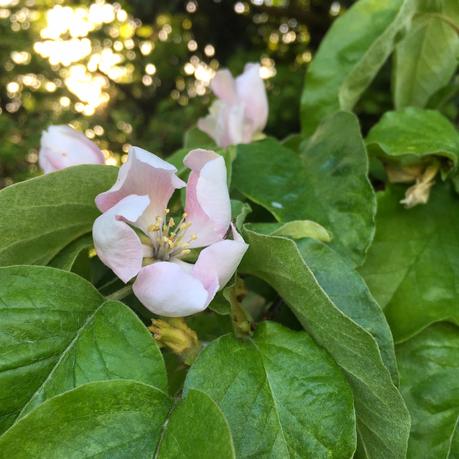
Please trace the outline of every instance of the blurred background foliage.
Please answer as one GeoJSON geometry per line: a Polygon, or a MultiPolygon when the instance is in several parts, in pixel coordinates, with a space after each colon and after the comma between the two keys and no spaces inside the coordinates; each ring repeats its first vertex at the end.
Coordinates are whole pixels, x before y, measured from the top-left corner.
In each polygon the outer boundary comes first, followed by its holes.
{"type": "MultiPolygon", "coordinates": [[[[268,91],[270,106],[270,116],[266,132],[280,138],[298,131],[299,100],[306,68],[330,24],[353,1],[301,0],[252,0],[241,1],[219,0],[154,1],[136,0],[112,2],[105,1],[0,0],[0,133],[2,141],[0,152],[0,188],[14,182],[40,173],[37,163],[41,131],[51,124],[70,123],[96,142],[103,150],[109,164],[118,164],[125,160],[129,144],[136,144],[165,157],[181,146],[184,133],[205,113],[212,98],[208,84],[218,68],[227,67],[235,74],[241,72],[246,62],[259,60],[268,91]]],[[[388,95],[381,90],[382,100],[374,99],[377,108],[368,105],[368,116],[374,111],[380,113],[388,95]]]]}

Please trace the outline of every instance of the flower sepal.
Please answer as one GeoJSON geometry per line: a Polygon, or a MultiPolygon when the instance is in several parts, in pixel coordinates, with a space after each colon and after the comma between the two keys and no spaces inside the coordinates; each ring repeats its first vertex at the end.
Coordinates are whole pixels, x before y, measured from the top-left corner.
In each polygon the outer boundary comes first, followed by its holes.
{"type": "Polygon", "coordinates": [[[183,317],[162,317],[164,318],[152,320],[152,325],[147,328],[152,332],[155,339],[161,347],[166,347],[179,356],[185,364],[190,365],[194,362],[202,347],[201,343],[196,332],[187,325],[183,317]]]}
{"type": "Polygon", "coordinates": [[[235,336],[242,338],[250,336],[253,334],[254,326],[254,321],[250,314],[242,304],[242,300],[246,296],[247,292],[244,281],[236,276],[233,282],[223,290],[223,295],[230,304],[231,308],[231,319],[235,336]]]}

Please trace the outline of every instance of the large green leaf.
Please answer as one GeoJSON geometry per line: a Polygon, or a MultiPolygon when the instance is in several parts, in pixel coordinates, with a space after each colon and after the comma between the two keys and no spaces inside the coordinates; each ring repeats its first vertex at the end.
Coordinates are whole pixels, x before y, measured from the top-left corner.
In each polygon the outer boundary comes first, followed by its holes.
{"type": "Polygon", "coordinates": [[[303,260],[312,272],[316,280],[336,307],[374,337],[379,347],[383,362],[390,372],[394,381],[398,384],[398,375],[392,335],[390,329],[383,312],[372,296],[360,275],[340,256],[325,244],[311,239],[303,239],[296,244],[301,253],[303,260]]]}
{"type": "MultiPolygon", "coordinates": [[[[245,237],[250,247],[239,270],[259,277],[273,286],[292,310],[302,324],[318,343],[328,350],[335,360],[345,371],[353,390],[361,452],[370,458],[400,458],[405,456],[410,425],[409,416],[400,394],[392,381],[390,373],[384,364],[375,338],[352,318],[347,315],[350,309],[350,303],[346,306],[341,292],[332,291],[331,281],[339,278],[337,273],[322,274],[317,280],[308,264],[308,260],[303,257],[294,241],[285,238],[261,235],[246,227],[245,237]]],[[[370,322],[377,323],[378,315],[373,319],[361,317],[359,323],[370,322]]],[[[366,309],[374,314],[374,307],[367,305],[366,309]]],[[[354,309],[353,316],[358,313],[358,308],[354,309]]],[[[317,261],[316,269],[321,268],[317,261]]]]}
{"type": "Polygon", "coordinates": [[[81,236],[89,232],[95,219],[99,213],[94,203],[96,195],[112,186],[116,178],[117,169],[109,166],[84,165],[69,168],[50,174],[15,184],[0,191],[0,266],[19,264],[46,264],[63,248],[81,236]]]}
{"type": "Polygon", "coordinates": [[[301,156],[271,139],[247,145],[238,146],[237,158],[233,164],[233,186],[248,198],[270,211],[278,221],[303,220],[313,220],[325,227],[333,236],[332,246],[341,253],[349,257],[357,264],[361,263],[373,236],[374,228],[375,199],[373,190],[367,178],[368,162],[357,119],[352,114],[340,112],[325,121],[308,143],[303,145],[301,156]]]}
{"type": "Polygon", "coordinates": [[[455,73],[459,54],[459,24],[454,22],[459,19],[459,2],[455,0],[448,0],[426,1],[418,2],[420,7],[407,34],[396,48],[394,64],[394,100],[396,108],[411,106],[425,107],[432,95],[447,85],[455,73]]]}
{"type": "Polygon", "coordinates": [[[381,119],[370,131],[367,137],[367,143],[370,153],[384,156],[389,159],[405,162],[414,162],[423,157],[434,155],[449,161],[452,166],[457,167],[459,155],[459,133],[453,124],[445,117],[436,111],[411,107],[403,110],[385,113],[381,119]]]}
{"type": "Polygon", "coordinates": [[[162,459],[182,458],[209,459],[235,459],[235,454],[232,438],[229,426],[222,412],[213,400],[209,396],[202,392],[190,389],[185,399],[179,402],[172,413],[162,437],[156,457],[162,459]]]}
{"type": "Polygon", "coordinates": [[[447,324],[435,324],[423,331],[415,337],[397,347],[401,379],[401,390],[410,411],[412,419],[412,426],[408,452],[408,458],[438,459],[458,457],[459,453],[458,445],[451,445],[456,432],[459,414],[459,331],[457,327],[447,324]]]}
{"type": "Polygon", "coordinates": [[[47,401],[23,418],[0,438],[0,459],[31,459],[94,458],[107,459],[120,458],[151,459],[159,440],[163,424],[170,408],[170,401],[166,394],[154,387],[133,381],[114,380],[86,384],[47,401]]]}
{"type": "Polygon", "coordinates": [[[106,302],[92,285],[72,273],[45,267],[21,267],[0,268],[0,432],[12,424],[23,409],[23,414],[47,399],[89,381],[104,379],[134,379],[166,389],[165,365],[154,341],[134,313],[121,303],[106,302]]]}
{"type": "Polygon", "coordinates": [[[339,458],[350,458],[355,448],[355,422],[351,391],[342,373],[325,351],[319,348],[305,332],[293,332],[276,323],[263,322],[258,328],[253,338],[246,340],[239,340],[228,334],[211,343],[200,355],[189,371],[185,384],[185,392],[196,388],[209,395],[219,406],[227,418],[232,431],[237,457],[241,458],[254,457],[284,458],[288,457],[339,458]]]}
{"type": "Polygon", "coordinates": [[[120,302],[106,301],[88,319],[77,335],[61,355],[58,362],[44,382],[21,412],[20,417],[28,412],[47,399],[86,383],[98,380],[119,379],[132,379],[152,385],[162,390],[167,391],[166,373],[162,355],[151,335],[146,328],[129,308],[120,302]]]}
{"type": "Polygon", "coordinates": [[[331,248],[323,243],[321,238],[314,234],[305,234],[300,237],[295,237],[290,234],[285,234],[272,230],[273,225],[278,226],[280,224],[248,224],[245,229],[271,236],[283,236],[293,239],[301,239],[296,243],[304,261],[312,272],[317,282],[339,309],[371,334],[377,341],[383,361],[390,372],[394,381],[398,384],[398,375],[393,341],[391,332],[383,312],[370,293],[368,288],[359,273],[331,248]]]}
{"type": "Polygon", "coordinates": [[[403,187],[393,187],[380,194],[377,221],[377,229],[375,239],[361,272],[376,299],[384,309],[396,341],[407,339],[435,321],[450,320],[459,324],[459,231],[459,200],[452,190],[449,184],[439,184],[434,186],[428,204],[407,210],[398,203],[403,196],[403,187]]]}
{"type": "Polygon", "coordinates": [[[307,71],[304,90],[301,101],[302,128],[306,135],[312,134],[321,121],[329,115],[341,109],[351,110],[393,50],[395,37],[410,21],[413,8],[413,0],[359,0],[342,16],[335,21],[323,40],[319,49],[307,71]]]}

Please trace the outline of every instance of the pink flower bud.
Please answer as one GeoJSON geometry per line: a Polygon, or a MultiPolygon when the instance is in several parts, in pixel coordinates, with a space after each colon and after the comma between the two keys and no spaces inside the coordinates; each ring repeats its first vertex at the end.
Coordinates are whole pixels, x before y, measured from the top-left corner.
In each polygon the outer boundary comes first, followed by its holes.
{"type": "Polygon", "coordinates": [[[104,156],[100,149],[91,141],[81,133],[66,125],[57,125],[55,126],[50,126],[47,131],[43,131],[41,139],[41,146],[39,154],[39,164],[45,174],[68,167],[81,164],[104,164],[104,156]]]}
{"type": "Polygon", "coordinates": [[[249,143],[261,134],[266,125],[268,117],[268,103],[264,83],[259,74],[260,68],[259,64],[246,64],[243,74],[234,79],[228,70],[222,70],[217,73],[211,84],[212,89],[217,98],[210,108],[209,115],[198,120],[198,128],[207,133],[221,148],[232,144],[249,143]]]}

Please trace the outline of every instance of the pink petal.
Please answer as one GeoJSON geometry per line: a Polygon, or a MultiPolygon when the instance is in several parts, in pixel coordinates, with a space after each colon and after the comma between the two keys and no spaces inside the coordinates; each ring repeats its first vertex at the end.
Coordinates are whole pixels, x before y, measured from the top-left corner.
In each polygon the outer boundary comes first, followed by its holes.
{"type": "Polygon", "coordinates": [[[228,108],[226,115],[225,126],[226,134],[228,141],[226,146],[231,145],[236,145],[242,143],[250,143],[253,137],[252,129],[248,129],[247,123],[245,117],[245,108],[243,104],[235,104],[228,108]]]}
{"type": "Polygon", "coordinates": [[[81,164],[104,164],[104,157],[102,152],[93,142],[88,139],[81,133],[66,125],[60,125],[56,126],[50,126],[47,131],[42,132],[41,145],[39,156],[39,164],[45,173],[52,172],[63,168],[81,164]]]}
{"type": "Polygon", "coordinates": [[[252,129],[249,133],[249,137],[245,134],[246,128],[244,124],[244,105],[238,104],[229,104],[216,99],[210,108],[210,113],[206,117],[198,119],[197,127],[209,135],[216,143],[220,147],[225,148],[230,145],[250,142],[252,135],[252,129]]]}
{"type": "Polygon", "coordinates": [[[223,158],[212,151],[208,150],[197,149],[192,151],[184,158],[184,164],[192,170],[188,180],[185,210],[188,214],[187,221],[191,223],[187,236],[196,233],[197,239],[191,243],[191,247],[202,247],[223,239],[228,229],[231,219],[231,207],[227,184],[226,166],[223,158]]]}
{"type": "Polygon", "coordinates": [[[133,224],[139,219],[147,208],[150,202],[148,196],[131,195],[126,197],[96,219],[93,226],[93,235],[94,243],[97,254],[103,263],[110,268],[122,281],[126,283],[138,273],[142,266],[142,262],[144,254],[144,249],[137,234],[126,222],[133,224]]]}
{"type": "Polygon", "coordinates": [[[181,317],[190,315],[201,311],[205,309],[209,303],[209,295],[207,291],[199,280],[190,274],[180,265],[170,262],[157,262],[141,269],[133,286],[134,293],[144,306],[156,314],[169,317],[181,317]]]}
{"type": "Polygon", "coordinates": [[[236,101],[237,97],[235,81],[229,70],[225,69],[218,71],[214,77],[211,82],[211,88],[215,95],[220,99],[228,103],[233,103],[236,101]]]}
{"type": "Polygon", "coordinates": [[[197,127],[202,131],[209,135],[217,144],[219,146],[221,146],[217,137],[218,115],[216,115],[211,113],[205,117],[199,118],[197,123],[197,127]]]}
{"type": "Polygon", "coordinates": [[[233,240],[225,240],[217,242],[202,250],[193,269],[193,275],[201,280],[205,286],[212,283],[215,276],[218,278],[218,289],[223,288],[233,275],[247,250],[248,246],[237,232],[233,225],[232,228],[233,240]]]}
{"type": "Polygon", "coordinates": [[[96,198],[96,205],[103,212],[109,209],[125,197],[133,194],[142,195],[147,195],[150,199],[150,205],[144,216],[146,220],[153,221],[155,217],[161,215],[167,206],[169,200],[175,189],[185,186],[184,182],[176,176],[177,169],[169,163],[150,153],[138,147],[130,147],[128,160],[120,169],[117,180],[110,190],[100,194],[96,198]]]}
{"type": "Polygon", "coordinates": [[[259,74],[260,68],[259,64],[247,64],[244,69],[244,73],[236,78],[236,88],[239,100],[243,102],[245,106],[245,115],[252,125],[253,134],[263,131],[266,125],[268,117],[268,102],[264,83],[259,74]]]}

